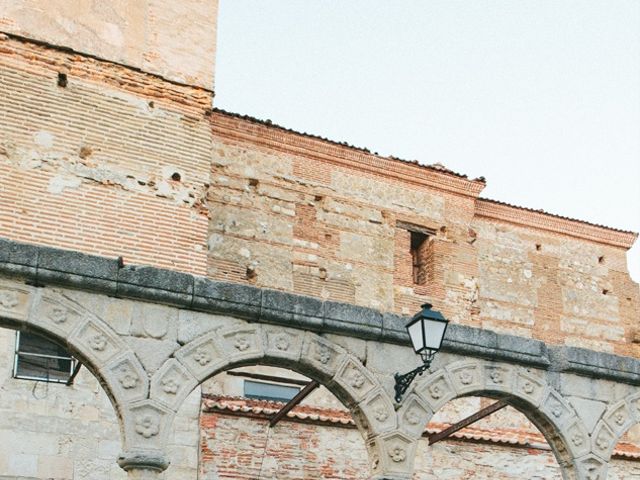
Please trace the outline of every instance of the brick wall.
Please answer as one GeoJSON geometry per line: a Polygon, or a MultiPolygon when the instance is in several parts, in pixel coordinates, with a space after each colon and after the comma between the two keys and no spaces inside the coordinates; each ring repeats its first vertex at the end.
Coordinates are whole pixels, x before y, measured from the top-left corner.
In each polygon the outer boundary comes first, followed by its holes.
{"type": "Polygon", "coordinates": [[[427,300],[454,322],[548,341],[634,356],[640,355],[637,313],[640,308],[639,287],[628,277],[625,252],[635,237],[631,234],[476,198],[484,184],[463,178],[437,167],[425,168],[308,136],[218,111],[212,117],[215,144],[208,201],[210,208],[208,274],[214,278],[272,288],[412,315],[427,300]],[[413,282],[410,225],[431,233],[421,253],[425,263],[419,283],[413,282]]]}
{"type": "MultiPolygon", "coordinates": [[[[281,480],[310,480],[315,479],[350,480],[365,480],[368,476],[367,456],[363,439],[355,428],[338,427],[328,423],[283,420],[272,429],[268,429],[268,421],[260,416],[235,415],[205,408],[201,416],[201,449],[200,477],[204,480],[274,478],[281,480]]],[[[429,447],[426,438],[419,443],[414,480],[426,480],[446,478],[450,480],[520,480],[524,479],[541,480],[561,479],[560,469],[554,456],[546,445],[515,445],[454,439],[448,439],[429,447]]],[[[637,478],[640,468],[637,460],[615,458],[611,463],[609,477],[616,480],[629,480],[637,478]]],[[[239,403],[238,399],[229,403],[239,403]]]]}
{"type": "Polygon", "coordinates": [[[20,241],[63,247],[106,256],[124,256],[126,263],[148,264],[200,274],[205,274],[207,214],[204,204],[209,176],[211,140],[206,116],[210,95],[202,89],[183,87],[116,65],[6,37],[0,35],[0,176],[0,236],[20,241]],[[59,73],[66,74],[66,87],[59,84],[59,73]]]}

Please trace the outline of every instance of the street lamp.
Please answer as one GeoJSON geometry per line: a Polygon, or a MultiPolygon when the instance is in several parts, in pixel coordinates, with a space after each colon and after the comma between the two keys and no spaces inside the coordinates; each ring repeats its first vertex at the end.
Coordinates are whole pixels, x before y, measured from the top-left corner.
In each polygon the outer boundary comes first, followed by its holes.
{"type": "Polygon", "coordinates": [[[440,349],[447,328],[448,322],[440,312],[432,310],[432,305],[428,303],[422,305],[422,310],[415,315],[406,326],[415,353],[420,355],[424,364],[403,375],[395,373],[395,401],[399,403],[403,395],[417,375],[421,375],[430,365],[436,352],[440,349]]]}

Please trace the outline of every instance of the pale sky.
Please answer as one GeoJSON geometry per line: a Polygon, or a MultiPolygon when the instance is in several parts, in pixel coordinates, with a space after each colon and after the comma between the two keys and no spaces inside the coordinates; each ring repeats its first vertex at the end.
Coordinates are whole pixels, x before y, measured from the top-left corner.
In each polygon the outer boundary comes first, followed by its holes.
{"type": "MultiPolygon", "coordinates": [[[[493,1],[469,0],[220,0],[215,106],[231,111],[268,119],[283,126],[368,148],[373,151],[429,164],[438,162],[470,177],[486,176],[485,197],[622,229],[640,232],[640,0],[528,0],[493,1]]],[[[640,281],[640,240],[627,257],[633,278],[640,281]]]]}

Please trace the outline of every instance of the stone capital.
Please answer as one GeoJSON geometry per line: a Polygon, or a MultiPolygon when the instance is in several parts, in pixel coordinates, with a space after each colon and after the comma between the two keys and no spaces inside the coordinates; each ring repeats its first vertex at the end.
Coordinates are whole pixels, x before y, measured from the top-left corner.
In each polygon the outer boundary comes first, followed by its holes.
{"type": "Polygon", "coordinates": [[[157,450],[133,450],[124,452],[118,458],[118,465],[124,470],[128,472],[134,470],[145,470],[153,472],[161,472],[167,469],[170,463],[165,453],[157,450]]]}

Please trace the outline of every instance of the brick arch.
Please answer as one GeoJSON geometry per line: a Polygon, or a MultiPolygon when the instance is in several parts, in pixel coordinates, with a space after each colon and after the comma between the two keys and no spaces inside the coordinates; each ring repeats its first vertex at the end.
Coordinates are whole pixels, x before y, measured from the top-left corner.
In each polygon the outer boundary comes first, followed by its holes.
{"type": "Polygon", "coordinates": [[[109,325],[84,307],[55,291],[12,282],[1,282],[0,287],[0,326],[16,330],[32,331],[54,340],[67,348],[98,380],[114,408],[120,429],[123,453],[118,460],[125,467],[134,469],[137,459],[143,457],[146,463],[162,465],[166,463],[160,451],[141,447],[135,425],[142,422],[136,415],[140,404],[148,403],[149,389],[149,380],[144,368],[132,349],[109,325]],[[140,450],[145,450],[144,456],[140,454],[140,450]]]}
{"type": "Polygon", "coordinates": [[[396,413],[391,398],[375,376],[352,354],[339,345],[311,332],[281,327],[251,324],[242,324],[216,330],[190,341],[175,352],[151,378],[151,399],[173,413],[164,428],[168,429],[175,414],[191,391],[207,379],[219,373],[242,366],[261,365],[280,367],[295,371],[315,380],[327,387],[350,411],[372,457],[371,463],[376,464],[375,459],[385,447],[384,437],[397,430],[396,413]]]}
{"type": "Polygon", "coordinates": [[[541,432],[551,447],[560,467],[564,479],[568,480],[588,478],[584,472],[596,472],[601,475],[606,475],[606,465],[592,455],[589,432],[573,408],[547,380],[546,373],[515,365],[481,360],[461,360],[450,364],[417,381],[397,413],[401,430],[416,440],[422,435],[424,427],[436,412],[448,402],[456,398],[475,396],[503,399],[526,416],[541,432]]]}

